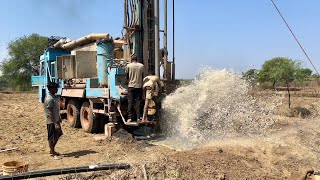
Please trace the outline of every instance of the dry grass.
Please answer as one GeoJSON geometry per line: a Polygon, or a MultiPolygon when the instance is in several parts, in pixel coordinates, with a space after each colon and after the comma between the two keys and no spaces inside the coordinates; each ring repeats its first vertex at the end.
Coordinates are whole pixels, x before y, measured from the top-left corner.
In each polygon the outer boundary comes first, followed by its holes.
{"type": "MultiPolygon", "coordinates": [[[[128,141],[116,138],[110,141],[93,141],[94,134],[87,134],[78,129],[69,128],[66,123],[63,123],[64,136],[57,146],[57,150],[65,155],[62,160],[53,160],[48,154],[44,116],[42,107],[37,101],[37,94],[19,93],[0,93],[0,149],[18,147],[19,151],[0,153],[0,161],[22,160],[30,162],[30,171],[38,170],[89,165],[96,163],[112,163],[127,162],[133,165],[129,170],[109,171],[65,175],[56,177],[47,177],[43,179],[143,179],[142,165],[146,162],[146,173],[150,179],[297,179],[303,170],[310,167],[319,168],[318,161],[320,157],[320,149],[317,145],[320,141],[320,128],[319,119],[310,119],[319,112],[318,99],[294,97],[292,104],[296,107],[302,107],[311,112],[311,116],[306,116],[305,119],[296,118],[280,117],[279,130],[265,137],[241,139],[227,139],[209,142],[206,146],[180,151],[173,150],[160,145],[152,146],[143,141],[128,141]]],[[[294,113],[306,111],[297,108],[294,113]]]]}

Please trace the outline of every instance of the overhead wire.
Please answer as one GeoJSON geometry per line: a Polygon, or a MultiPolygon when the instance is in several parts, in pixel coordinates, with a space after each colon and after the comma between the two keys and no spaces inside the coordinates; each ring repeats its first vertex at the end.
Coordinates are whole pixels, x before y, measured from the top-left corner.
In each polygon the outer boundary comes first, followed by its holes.
{"type": "Polygon", "coordinates": [[[294,33],[287,22],[282,14],[274,1],[275,0],[271,0],[272,3],[279,14],[289,30],[297,43],[307,58],[316,72],[317,72],[318,75],[320,75],[318,71],[308,55],[303,47],[296,36],[295,35],[294,33]]]}

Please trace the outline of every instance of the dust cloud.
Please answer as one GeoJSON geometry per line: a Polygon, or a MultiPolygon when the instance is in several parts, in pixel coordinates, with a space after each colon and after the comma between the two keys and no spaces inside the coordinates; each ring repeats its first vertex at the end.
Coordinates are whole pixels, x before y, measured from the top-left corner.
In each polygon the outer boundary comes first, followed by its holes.
{"type": "Polygon", "coordinates": [[[241,74],[226,70],[215,70],[208,68],[201,70],[202,73],[197,76],[190,85],[184,86],[179,88],[173,93],[167,96],[163,102],[163,107],[162,128],[165,132],[167,137],[166,141],[180,147],[193,147],[210,143],[215,140],[220,140],[234,138],[239,138],[257,136],[262,136],[271,130],[275,122],[274,108],[279,104],[279,98],[271,98],[266,102],[261,101],[250,94],[252,89],[249,83],[242,78],[241,74]]]}

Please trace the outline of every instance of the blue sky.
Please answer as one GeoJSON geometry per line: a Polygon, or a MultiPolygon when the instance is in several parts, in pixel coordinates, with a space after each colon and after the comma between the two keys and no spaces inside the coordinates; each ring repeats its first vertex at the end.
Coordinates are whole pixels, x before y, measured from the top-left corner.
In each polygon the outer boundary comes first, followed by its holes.
{"type": "MultiPolygon", "coordinates": [[[[294,40],[269,0],[225,0],[221,1],[215,0],[175,0],[176,15],[176,44],[175,49],[177,78],[192,78],[202,65],[220,69],[225,68],[234,69],[239,72],[252,68],[259,69],[265,60],[280,56],[301,60],[305,66],[311,68],[310,64],[294,40]]],[[[6,44],[18,37],[35,33],[47,36],[55,35],[67,37],[74,39],[91,33],[108,32],[114,37],[121,36],[123,20],[123,0],[15,0],[0,0],[0,60],[6,57],[6,44]]],[[[319,70],[320,44],[320,0],[303,1],[299,0],[275,0],[283,14],[319,70]]],[[[168,0],[169,36],[169,56],[172,56],[171,45],[172,30],[171,21],[171,0],[168,0]]]]}

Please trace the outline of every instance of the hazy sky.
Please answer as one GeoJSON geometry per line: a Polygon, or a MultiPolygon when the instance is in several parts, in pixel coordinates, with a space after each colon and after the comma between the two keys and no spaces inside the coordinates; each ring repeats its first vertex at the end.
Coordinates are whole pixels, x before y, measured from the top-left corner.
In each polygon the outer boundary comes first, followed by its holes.
{"type": "MultiPolygon", "coordinates": [[[[311,67],[274,8],[270,0],[185,0],[175,0],[176,42],[175,50],[176,60],[176,70],[177,78],[191,78],[201,66],[208,66],[216,68],[231,68],[241,72],[251,68],[260,68],[264,61],[279,56],[300,60],[308,67],[311,67]]],[[[6,57],[6,44],[15,38],[33,33],[48,36],[54,35],[68,37],[74,39],[92,33],[109,33],[114,37],[121,36],[123,21],[123,0],[0,0],[0,60],[6,57]]],[[[275,0],[283,14],[319,70],[320,54],[319,46],[320,40],[320,0],[275,0]]],[[[171,0],[168,0],[169,36],[169,55],[172,55],[171,45],[172,29],[171,23],[172,11],[171,0]]]]}

